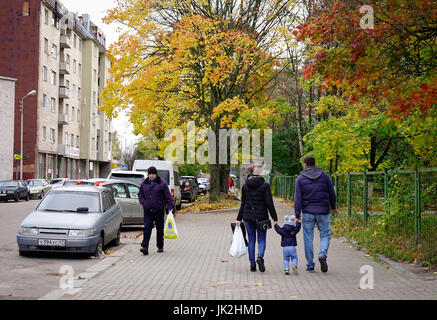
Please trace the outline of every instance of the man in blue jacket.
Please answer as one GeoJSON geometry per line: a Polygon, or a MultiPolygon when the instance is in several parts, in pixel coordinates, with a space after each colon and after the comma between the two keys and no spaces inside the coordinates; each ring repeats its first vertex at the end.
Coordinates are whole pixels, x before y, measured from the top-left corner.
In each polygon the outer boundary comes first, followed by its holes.
{"type": "Polygon", "coordinates": [[[333,185],[329,175],[320,168],[316,167],[315,159],[309,156],[304,159],[304,169],[296,180],[295,186],[294,207],[296,218],[302,222],[301,213],[303,214],[303,231],[305,255],[307,262],[307,271],[314,272],[315,265],[314,260],[313,248],[314,228],[316,223],[320,233],[320,248],[318,258],[321,265],[321,272],[328,272],[327,255],[331,237],[330,212],[337,215],[336,204],[336,197],[333,185]]]}
{"type": "Polygon", "coordinates": [[[139,201],[144,210],[144,228],[142,245],[141,251],[144,255],[148,255],[148,247],[154,223],[156,227],[157,244],[158,250],[157,252],[162,253],[164,245],[164,217],[166,206],[169,212],[173,212],[174,208],[173,201],[170,194],[167,182],[158,175],[155,167],[151,166],[148,170],[148,176],[141,185],[138,195],[139,201]]]}

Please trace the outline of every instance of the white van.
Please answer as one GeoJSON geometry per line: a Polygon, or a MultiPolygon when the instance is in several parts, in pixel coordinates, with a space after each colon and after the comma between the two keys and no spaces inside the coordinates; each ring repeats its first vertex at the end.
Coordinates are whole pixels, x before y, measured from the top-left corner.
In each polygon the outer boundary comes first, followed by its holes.
{"type": "Polygon", "coordinates": [[[147,169],[152,166],[156,168],[159,176],[167,181],[169,188],[177,210],[181,209],[181,195],[178,166],[171,161],[155,160],[135,160],[133,167],[133,172],[138,173],[143,173],[147,176],[147,169]]]}

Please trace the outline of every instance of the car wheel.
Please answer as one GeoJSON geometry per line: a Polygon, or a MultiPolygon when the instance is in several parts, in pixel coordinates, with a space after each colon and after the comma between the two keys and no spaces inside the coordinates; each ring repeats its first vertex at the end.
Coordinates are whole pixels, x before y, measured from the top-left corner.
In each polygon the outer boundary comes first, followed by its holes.
{"type": "Polygon", "coordinates": [[[25,257],[30,255],[29,254],[29,253],[25,251],[19,250],[19,256],[25,257]]]}
{"type": "Polygon", "coordinates": [[[14,201],[15,199],[15,202],[19,202],[20,198],[19,199],[19,195],[17,192],[15,195],[14,201]]]}
{"type": "Polygon", "coordinates": [[[25,200],[28,201],[30,200],[30,196],[29,192],[26,196],[25,200]]]}
{"type": "Polygon", "coordinates": [[[176,205],[176,210],[180,210],[182,206],[182,205],[181,201],[180,203],[176,205]]]}
{"type": "Polygon", "coordinates": [[[94,253],[94,256],[98,258],[101,258],[103,254],[103,237],[102,234],[99,238],[99,240],[97,244],[96,249],[94,253]]]}
{"type": "Polygon", "coordinates": [[[112,245],[114,246],[118,246],[120,245],[121,233],[121,229],[122,227],[121,224],[118,230],[116,238],[112,241],[112,245]]]}

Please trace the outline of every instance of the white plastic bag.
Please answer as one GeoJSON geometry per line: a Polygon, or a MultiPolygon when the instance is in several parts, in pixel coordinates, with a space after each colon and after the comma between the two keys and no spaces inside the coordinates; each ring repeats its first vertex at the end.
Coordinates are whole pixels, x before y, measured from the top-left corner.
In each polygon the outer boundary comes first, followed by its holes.
{"type": "Polygon", "coordinates": [[[229,251],[229,253],[232,257],[236,258],[240,258],[242,256],[247,253],[246,245],[244,239],[242,231],[240,226],[236,226],[233,237],[231,247],[229,251]]]}
{"type": "Polygon", "coordinates": [[[170,212],[167,217],[166,224],[165,222],[164,238],[169,239],[176,239],[178,238],[178,234],[176,226],[174,217],[172,212],[170,212]]]}

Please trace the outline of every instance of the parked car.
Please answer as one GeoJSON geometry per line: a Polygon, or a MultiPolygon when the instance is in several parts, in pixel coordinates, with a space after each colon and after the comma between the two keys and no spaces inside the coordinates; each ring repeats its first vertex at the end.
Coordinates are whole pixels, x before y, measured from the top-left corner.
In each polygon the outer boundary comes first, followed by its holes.
{"type": "Polygon", "coordinates": [[[27,185],[30,191],[30,196],[33,198],[37,198],[42,199],[47,192],[51,190],[51,186],[47,180],[43,179],[29,179],[31,180],[26,180],[27,185]]]}
{"type": "Polygon", "coordinates": [[[139,185],[128,181],[118,180],[96,180],[96,186],[106,187],[110,189],[116,201],[120,206],[122,211],[123,221],[123,225],[142,225],[144,222],[144,211],[142,206],[139,202],[138,198],[138,194],[140,189],[139,185]]]}
{"type": "Polygon", "coordinates": [[[181,190],[181,195],[183,200],[187,200],[189,202],[193,202],[197,199],[198,195],[198,190],[197,181],[194,179],[187,178],[181,177],[180,184],[181,190]]]}
{"type": "Polygon", "coordinates": [[[70,179],[67,178],[58,178],[50,180],[49,184],[51,185],[52,189],[55,188],[63,186],[64,182],[70,179]]]}
{"type": "Polygon", "coordinates": [[[197,178],[197,179],[199,186],[199,193],[203,194],[207,194],[210,190],[210,179],[208,178],[197,178]]]}
{"type": "Polygon", "coordinates": [[[121,209],[108,189],[99,187],[79,187],[66,187],[53,189],[45,196],[36,209],[27,216],[21,224],[17,236],[17,240],[20,256],[30,252],[68,252],[92,254],[96,256],[102,256],[104,246],[112,242],[115,245],[119,245],[122,222],[121,209]]]}
{"type": "Polygon", "coordinates": [[[22,180],[6,180],[4,181],[0,181],[0,201],[7,201],[11,198],[17,202],[21,199],[26,199],[24,200],[29,201],[30,197],[30,191],[26,183],[22,180]]]}
{"type": "Polygon", "coordinates": [[[143,172],[147,175],[147,169],[151,166],[157,167],[156,168],[159,176],[163,178],[167,181],[169,188],[171,194],[174,201],[175,207],[178,211],[181,207],[181,193],[180,184],[179,171],[178,167],[175,163],[171,161],[157,160],[135,160],[133,167],[133,172],[143,172]]]}

